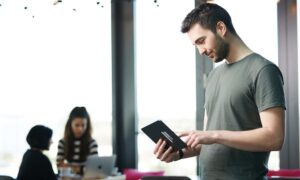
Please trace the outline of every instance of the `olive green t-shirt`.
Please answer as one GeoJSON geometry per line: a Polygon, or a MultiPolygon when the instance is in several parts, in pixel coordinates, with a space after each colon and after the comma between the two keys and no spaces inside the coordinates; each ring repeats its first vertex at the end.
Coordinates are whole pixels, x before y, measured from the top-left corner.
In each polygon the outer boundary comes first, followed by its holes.
{"type": "MultiPolygon", "coordinates": [[[[283,107],[285,110],[285,103],[283,87],[283,80],[282,75],[278,67],[258,54],[253,53],[234,63],[230,64],[225,63],[214,69],[210,74],[208,78],[208,83],[206,88],[205,101],[205,108],[207,112],[208,119],[207,126],[207,130],[222,130],[237,131],[250,130],[262,127],[259,113],[271,107],[283,107]]],[[[270,152],[251,152],[240,150],[219,144],[214,144],[210,145],[203,145],[200,154],[200,166],[201,180],[261,180],[266,179],[267,165],[270,152]]]]}

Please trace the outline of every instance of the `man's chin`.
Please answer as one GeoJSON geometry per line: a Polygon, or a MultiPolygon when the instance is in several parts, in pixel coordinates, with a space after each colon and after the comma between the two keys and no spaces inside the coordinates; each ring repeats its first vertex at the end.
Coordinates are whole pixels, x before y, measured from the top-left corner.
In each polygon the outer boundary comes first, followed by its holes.
{"type": "Polygon", "coordinates": [[[214,57],[210,58],[212,57],[207,57],[213,61],[211,62],[218,63],[224,60],[224,58],[214,57]]]}
{"type": "Polygon", "coordinates": [[[216,57],[215,59],[214,57],[214,62],[217,63],[218,63],[224,60],[226,58],[222,58],[216,57]]]}

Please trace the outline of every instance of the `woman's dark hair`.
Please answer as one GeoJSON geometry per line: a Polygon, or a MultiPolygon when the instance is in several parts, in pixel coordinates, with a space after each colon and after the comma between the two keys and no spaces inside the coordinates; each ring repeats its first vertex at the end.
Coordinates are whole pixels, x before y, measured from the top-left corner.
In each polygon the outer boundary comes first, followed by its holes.
{"type": "Polygon", "coordinates": [[[77,107],[73,108],[70,114],[65,127],[64,135],[64,139],[65,145],[64,144],[65,157],[68,161],[72,161],[72,158],[74,154],[74,142],[76,138],[75,137],[73,133],[71,125],[73,120],[76,118],[83,118],[87,120],[87,128],[80,139],[81,142],[80,147],[81,151],[80,152],[80,157],[79,161],[85,161],[87,156],[89,153],[89,141],[91,140],[92,128],[90,117],[85,107],[77,107]]]}
{"type": "Polygon", "coordinates": [[[42,125],[37,125],[33,127],[32,127],[29,132],[26,138],[26,140],[30,146],[31,148],[35,148],[43,150],[48,150],[50,145],[49,142],[52,136],[52,132],[53,133],[51,129],[42,125]]]}
{"type": "Polygon", "coordinates": [[[197,23],[199,23],[203,28],[208,29],[215,33],[216,33],[216,26],[219,21],[221,21],[225,24],[227,28],[232,34],[237,35],[232,23],[231,18],[229,14],[225,9],[220,6],[216,4],[209,3],[205,3],[200,5],[196,8],[191,11],[185,18],[182,23],[181,30],[182,34],[188,32],[193,25],[197,23]]]}

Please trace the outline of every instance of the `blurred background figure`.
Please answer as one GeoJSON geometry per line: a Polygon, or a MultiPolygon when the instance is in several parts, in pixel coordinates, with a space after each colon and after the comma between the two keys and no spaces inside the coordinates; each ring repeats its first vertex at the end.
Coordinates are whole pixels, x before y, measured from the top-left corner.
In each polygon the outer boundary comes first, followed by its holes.
{"type": "Polygon", "coordinates": [[[66,168],[71,167],[74,173],[82,175],[83,173],[83,167],[88,155],[93,155],[98,154],[98,146],[96,141],[92,137],[92,127],[90,117],[85,107],[75,107],[71,112],[65,127],[64,136],[58,143],[57,164],[58,169],[66,168]]]}
{"type": "Polygon", "coordinates": [[[49,150],[50,146],[52,143],[52,130],[49,128],[41,125],[37,125],[33,127],[32,127],[28,134],[26,139],[29,145],[30,145],[30,149],[26,151],[24,155],[20,166],[19,171],[17,178],[19,180],[42,180],[40,179],[47,180],[56,180],[57,178],[54,172],[51,164],[48,158],[48,157],[43,154],[43,150],[49,150]]]}

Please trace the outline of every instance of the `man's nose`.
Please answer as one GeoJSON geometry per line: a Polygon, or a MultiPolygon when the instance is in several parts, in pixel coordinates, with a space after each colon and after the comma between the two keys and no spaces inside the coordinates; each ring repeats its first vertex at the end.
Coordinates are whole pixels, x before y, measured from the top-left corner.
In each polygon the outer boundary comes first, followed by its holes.
{"type": "Polygon", "coordinates": [[[198,52],[199,50],[200,55],[206,55],[206,49],[204,48],[198,47],[198,52]]]}

